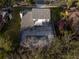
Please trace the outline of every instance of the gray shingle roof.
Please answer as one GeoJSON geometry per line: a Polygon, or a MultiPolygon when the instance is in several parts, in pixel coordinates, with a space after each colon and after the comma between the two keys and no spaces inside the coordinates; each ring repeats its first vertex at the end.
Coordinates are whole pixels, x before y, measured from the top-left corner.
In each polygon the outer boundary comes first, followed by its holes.
{"type": "Polygon", "coordinates": [[[38,9],[40,8],[36,9],[38,8],[33,8],[32,11],[32,15],[33,19],[50,19],[50,9],[38,9]]]}

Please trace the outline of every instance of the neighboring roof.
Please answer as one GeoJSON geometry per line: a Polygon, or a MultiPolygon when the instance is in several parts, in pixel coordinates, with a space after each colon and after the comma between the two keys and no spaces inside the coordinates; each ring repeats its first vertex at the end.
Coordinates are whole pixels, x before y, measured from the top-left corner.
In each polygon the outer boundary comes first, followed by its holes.
{"type": "Polygon", "coordinates": [[[32,49],[37,48],[41,48],[49,46],[50,43],[51,45],[53,38],[54,40],[54,33],[53,33],[51,25],[49,26],[44,26],[40,27],[40,26],[27,29],[28,30],[25,30],[22,32],[20,37],[21,37],[20,45],[27,48],[27,47],[31,49],[34,48],[32,49]]]}
{"type": "Polygon", "coordinates": [[[43,3],[52,1],[53,2],[58,0],[36,0],[34,1],[38,4],[43,4],[43,3]]]}
{"type": "Polygon", "coordinates": [[[51,42],[52,43],[53,38],[54,40],[54,36],[55,32],[54,34],[54,28],[52,29],[53,26],[51,24],[47,23],[46,25],[40,26],[35,26],[31,28],[27,28],[25,29],[19,34],[21,34],[20,38],[21,37],[20,45],[24,47],[33,48],[39,47],[40,45],[40,48],[48,46],[51,42]],[[29,43],[28,44],[28,42],[29,42],[29,43]]]}
{"type": "Polygon", "coordinates": [[[33,8],[32,11],[32,15],[33,19],[50,19],[50,9],[43,9],[37,8],[33,8]]]}
{"type": "Polygon", "coordinates": [[[46,26],[35,26],[31,28],[28,28],[26,29],[22,32],[23,36],[22,38],[24,38],[25,35],[25,37],[28,36],[44,36],[53,35],[54,33],[52,30],[52,29],[51,25],[46,24],[48,25],[46,26]]]}
{"type": "Polygon", "coordinates": [[[27,28],[21,31],[21,38],[22,40],[27,39],[25,38],[31,36],[34,37],[38,36],[45,37],[43,36],[50,38],[54,38],[55,31],[54,30],[53,28],[52,30],[52,25],[50,24],[45,24],[47,25],[39,26],[35,26],[30,28],[30,27],[27,28]]]}

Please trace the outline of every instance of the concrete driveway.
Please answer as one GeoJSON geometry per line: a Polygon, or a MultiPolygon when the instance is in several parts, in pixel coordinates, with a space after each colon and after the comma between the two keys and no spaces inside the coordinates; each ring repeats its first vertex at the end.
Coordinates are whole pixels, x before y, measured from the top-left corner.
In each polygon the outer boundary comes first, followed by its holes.
{"type": "Polygon", "coordinates": [[[24,28],[31,27],[35,24],[34,23],[32,19],[32,11],[25,10],[27,11],[22,18],[21,23],[21,29],[24,28]]]}

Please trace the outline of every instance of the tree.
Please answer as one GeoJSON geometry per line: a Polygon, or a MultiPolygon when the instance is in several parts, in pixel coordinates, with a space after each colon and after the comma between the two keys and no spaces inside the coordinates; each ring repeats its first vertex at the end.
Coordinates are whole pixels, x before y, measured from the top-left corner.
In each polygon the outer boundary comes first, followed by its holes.
{"type": "Polygon", "coordinates": [[[0,5],[1,7],[5,7],[13,5],[16,1],[17,0],[0,0],[0,5]]]}
{"type": "Polygon", "coordinates": [[[73,1],[71,0],[66,0],[67,7],[69,8],[72,4],[73,1]]]}
{"type": "Polygon", "coordinates": [[[32,4],[34,3],[34,0],[23,0],[27,3],[32,4]]]}
{"type": "Polygon", "coordinates": [[[0,7],[3,6],[4,2],[3,0],[0,0],[0,7]]]}

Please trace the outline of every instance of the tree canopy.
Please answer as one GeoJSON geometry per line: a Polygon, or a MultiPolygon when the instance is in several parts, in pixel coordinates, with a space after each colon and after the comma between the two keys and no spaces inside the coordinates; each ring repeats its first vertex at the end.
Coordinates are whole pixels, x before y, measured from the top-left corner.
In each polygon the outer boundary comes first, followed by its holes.
{"type": "Polygon", "coordinates": [[[0,0],[0,5],[1,7],[10,6],[14,4],[16,0],[0,0]]]}

